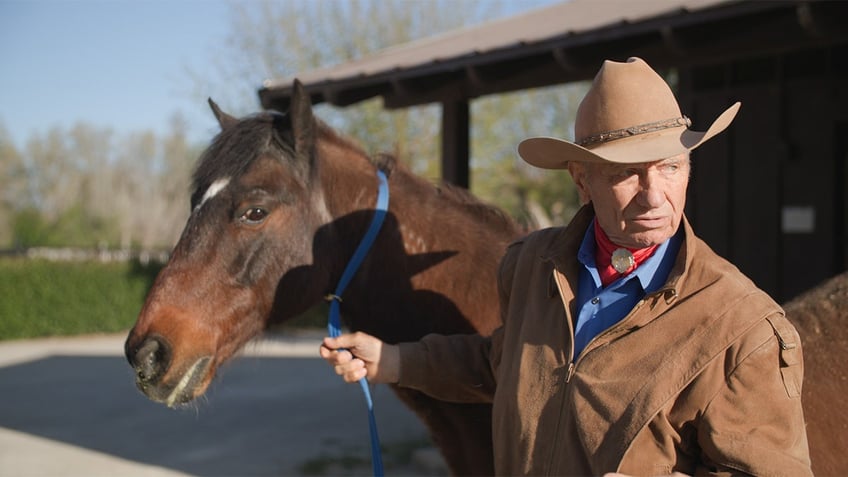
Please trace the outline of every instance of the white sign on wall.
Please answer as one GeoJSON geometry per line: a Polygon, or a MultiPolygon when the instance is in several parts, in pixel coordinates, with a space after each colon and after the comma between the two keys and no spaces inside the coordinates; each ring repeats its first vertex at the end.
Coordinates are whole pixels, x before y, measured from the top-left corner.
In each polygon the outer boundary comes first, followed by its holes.
{"type": "Polygon", "coordinates": [[[811,206],[783,206],[782,211],[781,223],[782,225],[782,232],[786,234],[797,233],[813,233],[815,230],[815,208],[811,206]]]}

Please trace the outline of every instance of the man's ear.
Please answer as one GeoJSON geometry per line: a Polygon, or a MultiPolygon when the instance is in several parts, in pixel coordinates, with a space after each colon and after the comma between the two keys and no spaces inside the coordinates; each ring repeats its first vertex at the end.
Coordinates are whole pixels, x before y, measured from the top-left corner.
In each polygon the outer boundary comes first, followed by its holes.
{"type": "Polygon", "coordinates": [[[581,205],[586,204],[591,201],[591,195],[587,183],[587,168],[585,164],[579,162],[571,161],[567,165],[568,170],[577,188],[581,205]]]}

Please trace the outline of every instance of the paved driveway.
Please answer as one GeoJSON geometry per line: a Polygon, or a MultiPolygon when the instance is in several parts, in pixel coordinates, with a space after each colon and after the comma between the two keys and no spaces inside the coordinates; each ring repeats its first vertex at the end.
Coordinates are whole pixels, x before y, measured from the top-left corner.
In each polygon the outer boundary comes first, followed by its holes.
{"type": "MultiPolygon", "coordinates": [[[[368,474],[371,468],[366,409],[359,387],[343,383],[316,355],[320,336],[274,337],[254,343],[245,354],[222,369],[206,397],[186,409],[172,410],[149,401],[134,388],[133,375],[122,354],[123,335],[25,341],[0,342],[0,476],[251,476],[368,474]]],[[[434,456],[422,425],[385,386],[377,386],[373,392],[387,475],[432,475],[444,472],[440,458],[434,456]],[[418,449],[410,464],[409,449],[418,449]]]]}

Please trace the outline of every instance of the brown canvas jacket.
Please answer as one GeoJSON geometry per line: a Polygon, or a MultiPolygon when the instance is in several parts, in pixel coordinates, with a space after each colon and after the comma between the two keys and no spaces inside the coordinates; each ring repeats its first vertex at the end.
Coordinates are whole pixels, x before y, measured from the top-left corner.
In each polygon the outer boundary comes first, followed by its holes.
{"type": "Polygon", "coordinates": [[[503,324],[490,339],[472,335],[447,337],[432,335],[419,342],[402,344],[400,385],[415,388],[441,399],[463,402],[493,401],[493,432],[496,472],[500,475],[601,475],[612,470],[637,475],[659,475],[677,471],[694,475],[812,475],[800,398],[803,367],[799,337],[779,306],[740,272],[696,237],[686,220],[684,243],[665,287],[641,300],[625,318],[596,337],[576,360],[571,359],[578,265],[576,252],[594,213],[585,206],[567,227],[541,230],[512,245],[503,259],[499,279],[503,324]]]}

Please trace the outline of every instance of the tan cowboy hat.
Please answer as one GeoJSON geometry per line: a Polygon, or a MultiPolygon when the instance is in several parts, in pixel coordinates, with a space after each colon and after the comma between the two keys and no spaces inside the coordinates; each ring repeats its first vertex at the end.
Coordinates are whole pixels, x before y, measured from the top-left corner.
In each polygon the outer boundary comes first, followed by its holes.
{"type": "Polygon", "coordinates": [[[733,120],[740,106],[739,101],[722,113],[704,133],[687,129],[692,124],[681,112],[673,93],[667,83],[642,59],[633,57],[624,62],[605,61],[588,92],[579,106],[575,123],[575,143],[552,137],[535,137],[524,140],[518,146],[518,152],[525,161],[535,166],[550,169],[566,169],[568,161],[631,163],[651,162],[675,156],[694,149],[725,129],[733,120]]]}

